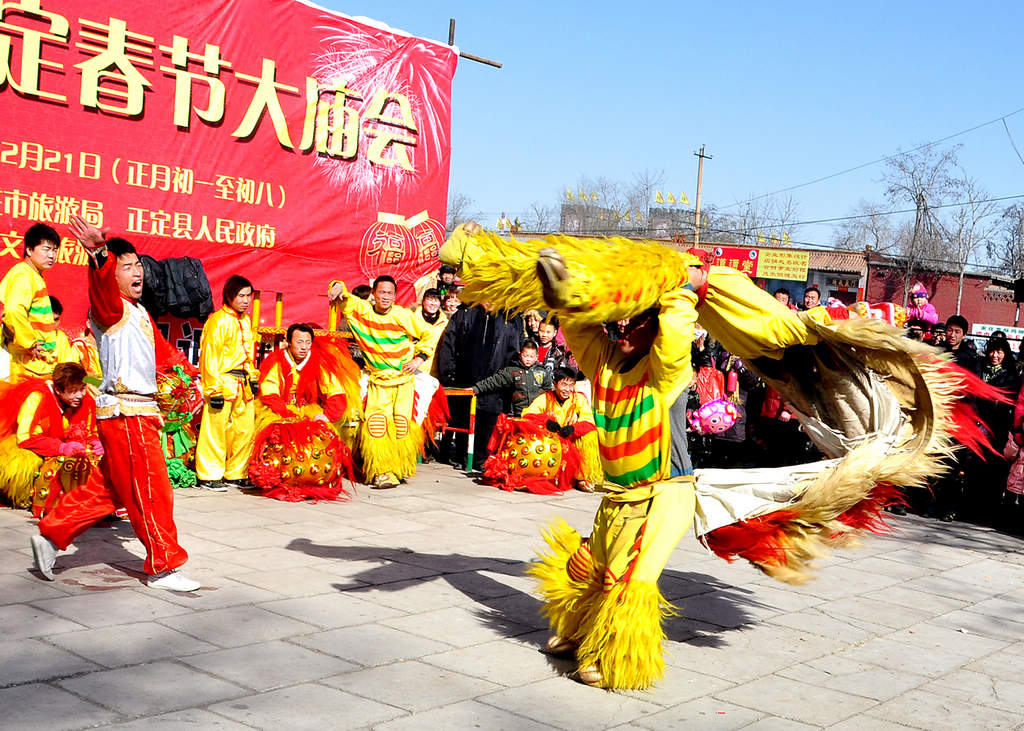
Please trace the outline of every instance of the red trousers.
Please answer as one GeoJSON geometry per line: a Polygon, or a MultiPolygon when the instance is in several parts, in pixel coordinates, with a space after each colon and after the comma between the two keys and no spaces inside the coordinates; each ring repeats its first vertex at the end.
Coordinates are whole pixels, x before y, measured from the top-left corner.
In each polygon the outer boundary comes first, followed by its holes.
{"type": "Polygon", "coordinates": [[[176,529],[173,519],[173,490],[169,480],[161,444],[160,419],[155,416],[122,417],[98,420],[99,434],[105,453],[98,470],[94,470],[87,483],[63,495],[51,512],[47,513],[39,524],[39,532],[63,550],[73,543],[74,539],[95,523],[123,505],[135,532],[147,549],[144,571],[151,575],[177,568],[187,561],[187,553],[178,543],[176,529]]]}

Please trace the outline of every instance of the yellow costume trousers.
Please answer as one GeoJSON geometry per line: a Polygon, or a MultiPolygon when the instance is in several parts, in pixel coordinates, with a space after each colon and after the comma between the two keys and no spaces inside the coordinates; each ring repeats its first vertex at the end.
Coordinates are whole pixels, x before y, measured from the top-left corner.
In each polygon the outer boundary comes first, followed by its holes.
{"type": "Polygon", "coordinates": [[[225,402],[222,409],[211,409],[208,399],[204,405],[196,453],[196,473],[199,480],[238,480],[247,478],[247,469],[255,438],[254,419],[254,401],[240,398],[225,402]]]}
{"type": "Polygon", "coordinates": [[[676,546],[694,520],[695,496],[692,480],[689,476],[609,494],[603,500],[596,515],[591,536],[585,540],[563,521],[558,521],[545,536],[551,551],[531,567],[530,572],[539,579],[544,601],[543,611],[555,634],[574,640],[578,647],[577,656],[580,667],[596,664],[600,667],[606,688],[646,688],[664,674],[662,618],[672,613],[672,607],[663,599],[656,582],[676,546]]]}
{"type": "Polygon", "coordinates": [[[411,379],[404,383],[393,385],[383,385],[371,381],[368,385],[363,423],[360,428],[360,449],[366,481],[371,484],[379,475],[390,474],[400,479],[412,476],[415,472],[417,457],[422,452],[423,438],[422,428],[413,421],[414,383],[411,379]]]}

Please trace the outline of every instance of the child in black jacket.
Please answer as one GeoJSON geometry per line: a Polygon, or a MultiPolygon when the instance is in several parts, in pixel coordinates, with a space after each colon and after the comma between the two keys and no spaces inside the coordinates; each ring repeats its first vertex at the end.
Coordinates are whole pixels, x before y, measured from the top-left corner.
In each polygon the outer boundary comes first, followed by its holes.
{"type": "Polygon", "coordinates": [[[551,373],[542,365],[538,363],[538,347],[536,341],[528,340],[521,347],[518,360],[477,383],[473,388],[477,394],[506,391],[505,402],[511,403],[510,412],[513,417],[519,417],[523,409],[543,392],[552,389],[551,373]]]}

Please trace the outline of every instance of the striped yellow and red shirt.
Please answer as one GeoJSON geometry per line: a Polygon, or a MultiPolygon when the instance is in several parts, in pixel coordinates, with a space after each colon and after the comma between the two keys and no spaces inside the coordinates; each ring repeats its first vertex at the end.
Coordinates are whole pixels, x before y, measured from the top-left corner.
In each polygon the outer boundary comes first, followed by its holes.
{"type": "Polygon", "coordinates": [[[385,314],[378,313],[370,303],[346,292],[343,296],[343,312],[355,341],[363,353],[370,381],[384,385],[404,383],[412,379],[414,375],[401,372],[402,367],[419,352],[428,358],[432,356],[440,334],[420,317],[403,307],[394,304],[385,314]]]}
{"type": "Polygon", "coordinates": [[[16,380],[26,377],[49,377],[56,363],[57,350],[56,327],[45,281],[40,273],[28,262],[23,260],[12,267],[0,281],[0,301],[3,305],[3,324],[10,340],[8,347],[11,357],[11,379],[16,380]],[[40,357],[31,357],[28,352],[38,342],[44,354],[40,357]]]}
{"type": "Polygon", "coordinates": [[[626,358],[599,326],[575,327],[569,315],[563,320],[566,338],[582,369],[593,382],[593,408],[603,466],[608,479],[614,485],[626,489],[666,479],[671,476],[671,435],[669,423],[669,410],[689,384],[692,377],[690,352],[696,315],[697,296],[688,286],[664,295],[661,300],[660,328],[650,352],[638,359],[626,358]]]}

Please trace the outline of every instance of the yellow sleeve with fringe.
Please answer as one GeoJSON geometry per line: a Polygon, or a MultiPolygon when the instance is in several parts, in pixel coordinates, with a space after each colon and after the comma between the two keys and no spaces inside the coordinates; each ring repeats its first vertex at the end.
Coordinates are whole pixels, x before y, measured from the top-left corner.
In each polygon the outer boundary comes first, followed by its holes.
{"type": "MultiPolygon", "coordinates": [[[[817,336],[809,330],[799,315],[780,303],[770,294],[760,288],[741,272],[727,267],[711,266],[705,300],[698,308],[699,320],[729,353],[745,359],[752,359],[763,356],[779,359],[787,347],[800,344],[813,345],[818,342],[817,336]]],[[[827,318],[826,308],[815,308],[821,311],[810,316],[827,318]]]]}

